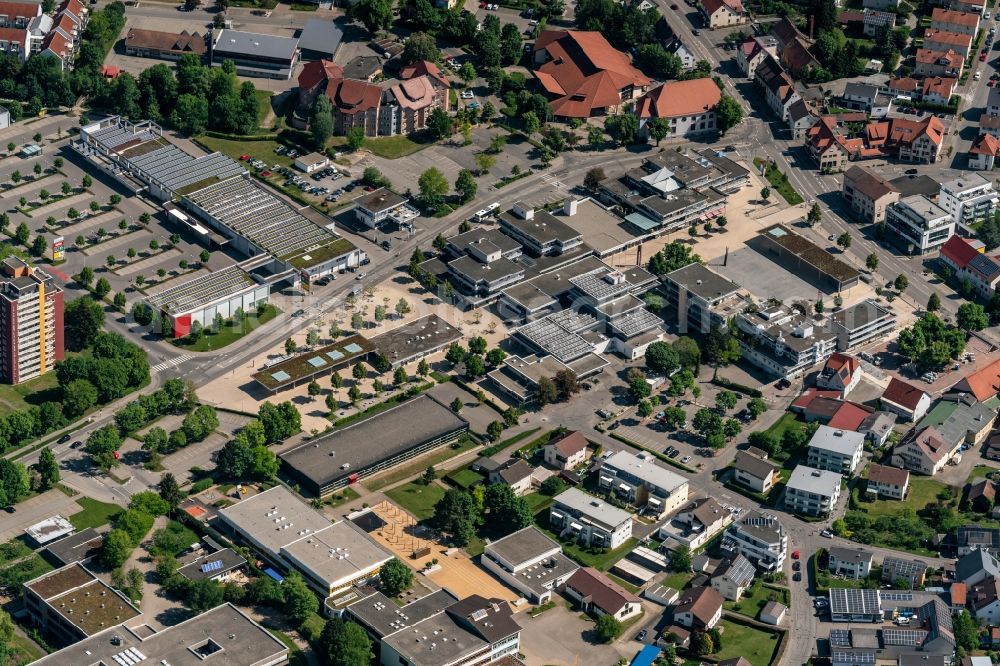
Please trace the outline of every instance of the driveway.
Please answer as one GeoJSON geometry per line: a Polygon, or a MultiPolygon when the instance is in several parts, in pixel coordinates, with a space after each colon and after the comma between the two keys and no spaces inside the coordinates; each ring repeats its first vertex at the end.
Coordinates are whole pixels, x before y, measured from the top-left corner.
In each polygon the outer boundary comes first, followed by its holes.
{"type": "MultiPolygon", "coordinates": [[[[605,645],[593,641],[593,621],[581,619],[580,614],[560,605],[533,618],[527,612],[517,614],[516,619],[521,628],[521,649],[526,657],[526,663],[559,666],[579,666],[585,664],[615,664],[622,656],[632,656],[636,652],[630,648],[636,644],[631,641],[624,641],[622,645],[605,645]]],[[[556,602],[562,602],[561,598],[555,596],[556,602]]]]}

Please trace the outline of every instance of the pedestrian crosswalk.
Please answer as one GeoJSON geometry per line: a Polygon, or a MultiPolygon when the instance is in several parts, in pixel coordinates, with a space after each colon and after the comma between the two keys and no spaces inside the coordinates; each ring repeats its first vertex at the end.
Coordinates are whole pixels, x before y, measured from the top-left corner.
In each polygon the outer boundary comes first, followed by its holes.
{"type": "Polygon", "coordinates": [[[194,355],[188,354],[178,356],[150,367],[152,373],[162,372],[168,369],[176,366],[194,357],[194,355]]]}
{"type": "Polygon", "coordinates": [[[554,176],[550,174],[543,174],[541,178],[544,182],[558,189],[568,191],[568,188],[560,181],[554,176]]]}

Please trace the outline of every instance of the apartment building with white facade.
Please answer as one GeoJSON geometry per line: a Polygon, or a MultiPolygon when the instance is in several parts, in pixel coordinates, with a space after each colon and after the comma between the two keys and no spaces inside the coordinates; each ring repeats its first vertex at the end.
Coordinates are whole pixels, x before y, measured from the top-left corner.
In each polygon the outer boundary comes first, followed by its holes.
{"type": "Polygon", "coordinates": [[[925,254],[937,250],[955,233],[955,220],[949,212],[923,195],[913,195],[901,199],[886,209],[886,236],[899,248],[909,255],[925,254]]]}
{"type": "Polygon", "coordinates": [[[552,530],[558,532],[561,537],[572,536],[586,545],[613,549],[622,545],[632,535],[632,521],[631,514],[577,488],[571,488],[554,497],[549,514],[549,520],[552,530]]]}
{"type": "Polygon", "coordinates": [[[991,217],[996,208],[999,198],[991,180],[987,179],[978,173],[969,173],[942,183],[939,198],[939,204],[941,208],[948,212],[957,223],[968,225],[991,217]]]}
{"type": "Polygon", "coordinates": [[[787,482],[784,498],[784,507],[791,512],[811,516],[820,516],[829,514],[836,505],[840,497],[842,477],[840,473],[817,469],[801,464],[796,466],[787,482]]]}

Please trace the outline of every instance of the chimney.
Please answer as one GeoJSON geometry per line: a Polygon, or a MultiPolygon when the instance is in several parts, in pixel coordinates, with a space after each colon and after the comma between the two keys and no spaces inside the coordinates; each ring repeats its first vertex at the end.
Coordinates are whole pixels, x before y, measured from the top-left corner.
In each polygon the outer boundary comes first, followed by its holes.
{"type": "Polygon", "coordinates": [[[577,211],[578,201],[572,198],[565,200],[564,207],[564,214],[568,217],[574,216],[577,211]]]}

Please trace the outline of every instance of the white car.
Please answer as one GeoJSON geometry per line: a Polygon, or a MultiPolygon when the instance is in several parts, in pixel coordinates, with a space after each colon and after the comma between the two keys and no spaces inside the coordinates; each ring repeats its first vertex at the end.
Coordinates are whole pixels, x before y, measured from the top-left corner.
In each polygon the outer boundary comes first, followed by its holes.
{"type": "Polygon", "coordinates": [[[473,99],[474,97],[474,93],[470,90],[464,90],[461,94],[462,99],[473,99]]]}

